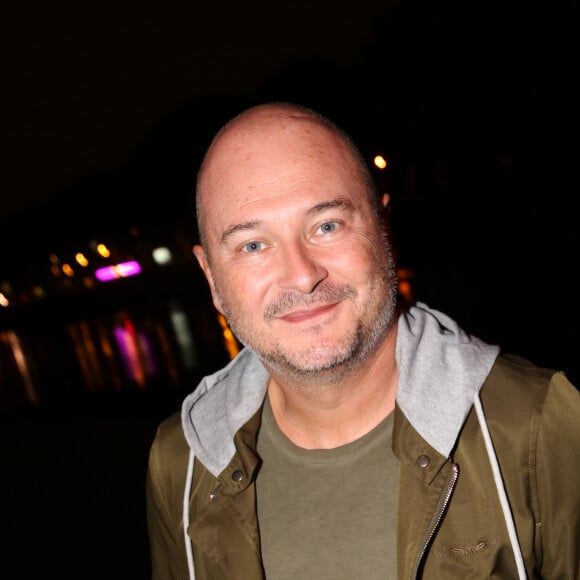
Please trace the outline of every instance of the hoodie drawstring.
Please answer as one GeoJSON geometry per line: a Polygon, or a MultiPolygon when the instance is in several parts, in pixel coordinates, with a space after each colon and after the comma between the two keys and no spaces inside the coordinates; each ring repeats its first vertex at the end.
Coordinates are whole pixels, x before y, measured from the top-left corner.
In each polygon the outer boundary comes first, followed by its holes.
{"type": "Polygon", "coordinates": [[[195,457],[193,451],[190,450],[189,455],[187,472],[183,500],[183,529],[189,576],[190,580],[195,580],[195,574],[193,557],[191,540],[188,535],[187,531],[189,526],[189,512],[190,496],[193,477],[193,472],[195,457]]]}
{"type": "Polygon", "coordinates": [[[479,423],[481,428],[489,461],[491,466],[503,513],[514,555],[519,579],[526,580],[527,576],[519,543],[512,513],[509,504],[496,455],[480,399],[479,392],[476,392],[474,399],[474,404],[479,423]]]}

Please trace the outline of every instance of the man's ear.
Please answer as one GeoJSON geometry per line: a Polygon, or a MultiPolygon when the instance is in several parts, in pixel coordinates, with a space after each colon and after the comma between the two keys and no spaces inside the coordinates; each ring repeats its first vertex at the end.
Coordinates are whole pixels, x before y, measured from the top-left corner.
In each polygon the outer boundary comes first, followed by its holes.
{"type": "Polygon", "coordinates": [[[394,245],[392,234],[390,219],[390,200],[391,202],[390,194],[386,193],[383,193],[381,199],[381,203],[383,210],[382,215],[384,222],[385,230],[387,237],[395,263],[398,263],[398,256],[397,249],[394,245]]]}
{"type": "Polygon", "coordinates": [[[204,274],[209,285],[213,303],[216,309],[222,314],[224,314],[224,312],[217,294],[213,277],[207,258],[205,251],[201,245],[196,244],[193,248],[193,252],[204,274]]]}

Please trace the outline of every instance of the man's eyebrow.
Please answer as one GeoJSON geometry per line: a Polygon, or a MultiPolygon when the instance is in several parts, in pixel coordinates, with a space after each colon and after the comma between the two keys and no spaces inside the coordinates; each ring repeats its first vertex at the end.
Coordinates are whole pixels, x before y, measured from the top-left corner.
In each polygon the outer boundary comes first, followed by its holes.
{"type": "Polygon", "coordinates": [[[338,198],[325,201],[315,205],[309,209],[307,213],[310,215],[315,215],[323,212],[327,210],[336,208],[346,210],[352,210],[353,206],[351,201],[345,198],[338,198]]]}
{"type": "Polygon", "coordinates": [[[250,221],[242,222],[232,225],[225,229],[221,236],[220,242],[222,245],[226,243],[228,238],[235,234],[239,232],[248,231],[256,229],[263,225],[263,222],[258,220],[252,220],[250,221]]]}

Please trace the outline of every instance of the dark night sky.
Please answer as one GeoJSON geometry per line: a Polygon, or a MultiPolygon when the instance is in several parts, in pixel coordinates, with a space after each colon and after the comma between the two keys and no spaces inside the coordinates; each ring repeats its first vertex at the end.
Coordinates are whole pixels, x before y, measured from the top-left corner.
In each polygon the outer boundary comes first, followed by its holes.
{"type": "Polygon", "coordinates": [[[3,17],[2,35],[7,66],[3,66],[2,163],[2,213],[11,213],[54,194],[80,177],[120,165],[165,116],[195,97],[252,95],[260,84],[290,58],[322,58],[340,67],[349,67],[360,55],[361,45],[370,38],[373,21],[395,1],[365,0],[350,6],[326,0],[315,2],[285,0],[274,3],[263,0],[245,3],[175,1],[146,3],[132,1],[100,3],[57,2],[11,3],[3,17]]]}
{"type": "Polygon", "coordinates": [[[96,174],[116,169],[152,140],[170,115],[176,116],[197,98],[228,97],[261,97],[264,84],[278,83],[279,94],[333,104],[329,110],[348,110],[355,126],[374,133],[406,156],[426,150],[432,157],[471,147],[475,155],[521,154],[527,163],[555,163],[553,156],[567,155],[574,139],[568,116],[576,107],[577,43],[572,3],[491,1],[482,6],[466,6],[467,2],[409,2],[366,0],[355,3],[293,1],[236,3],[200,3],[181,0],[164,3],[105,2],[92,5],[70,1],[13,3],[5,10],[1,25],[4,58],[0,147],[1,191],[0,217],[31,207],[96,174]]]}
{"type": "MultiPolygon", "coordinates": [[[[416,198],[400,197],[392,213],[404,260],[417,269],[423,299],[449,312],[485,338],[499,339],[516,349],[525,337],[524,353],[544,364],[577,365],[576,304],[578,295],[577,142],[578,11],[571,2],[406,2],[367,0],[355,3],[262,0],[250,3],[168,2],[164,3],[104,2],[90,5],[71,2],[10,4],[2,18],[3,70],[0,195],[0,224],[23,239],[47,223],[45,200],[73,201],[95,215],[99,199],[147,207],[152,193],[161,193],[179,215],[184,194],[190,199],[194,160],[220,116],[240,102],[281,97],[316,106],[344,125],[366,148],[383,147],[393,160],[393,199],[407,186],[406,171],[415,164],[416,198]],[[446,189],[438,192],[434,177],[444,161],[446,189]]],[[[9,260],[13,243],[1,247],[0,260],[9,260]]]]}

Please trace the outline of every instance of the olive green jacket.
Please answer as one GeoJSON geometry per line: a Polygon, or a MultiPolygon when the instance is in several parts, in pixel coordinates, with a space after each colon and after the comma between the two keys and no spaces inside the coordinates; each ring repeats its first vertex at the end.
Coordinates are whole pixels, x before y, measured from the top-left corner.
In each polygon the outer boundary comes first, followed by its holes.
{"type": "MultiPolygon", "coordinates": [[[[435,358],[456,348],[463,353],[448,385],[441,386],[439,395],[426,401],[423,393],[418,409],[404,386],[398,390],[393,429],[393,450],[400,463],[397,544],[398,579],[445,579],[518,578],[516,559],[528,578],[580,579],[580,395],[562,373],[541,369],[520,358],[496,355],[498,351],[462,334],[448,318],[425,307],[416,318],[434,318],[443,330],[443,349],[435,358]],[[476,359],[465,356],[464,342],[485,362],[476,377],[469,375],[476,359]],[[488,428],[492,447],[487,450],[483,435],[488,428]],[[442,416],[438,430],[433,430],[433,415],[442,416]],[[506,492],[507,515],[501,507],[502,492],[506,492]],[[463,389],[445,398],[446,390],[463,389]],[[493,461],[497,460],[499,471],[494,475],[493,461]],[[517,538],[510,539],[510,522],[517,538]],[[472,385],[466,389],[459,376],[472,385]],[[455,423],[447,415],[460,415],[455,423]],[[453,404],[456,408],[452,414],[446,408],[453,404]]],[[[255,451],[264,390],[256,388],[248,407],[230,421],[235,433],[231,441],[216,448],[213,440],[228,437],[216,414],[212,438],[191,430],[201,419],[190,399],[185,401],[182,411],[161,423],[151,449],[147,481],[147,510],[153,580],[256,580],[264,578],[260,553],[260,540],[256,510],[255,480],[261,462],[255,451]],[[216,463],[207,452],[212,449],[221,458],[216,463]],[[190,447],[197,440],[194,465],[190,447]],[[188,550],[195,575],[188,570],[188,550]]],[[[256,374],[256,356],[243,350],[242,357],[199,386],[195,398],[212,399],[215,384],[244,384],[250,377],[263,384],[266,375],[256,374]]],[[[419,347],[410,358],[398,352],[398,362],[407,384],[427,379],[405,368],[406,361],[423,358],[419,347]]],[[[449,368],[429,368],[440,384],[449,368]]],[[[429,353],[439,347],[427,342],[429,353]]],[[[434,382],[429,387],[438,392],[434,382]]]]}

